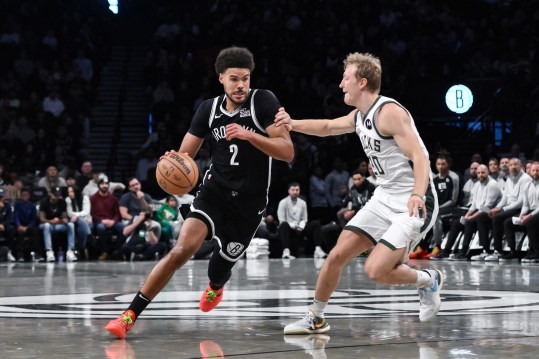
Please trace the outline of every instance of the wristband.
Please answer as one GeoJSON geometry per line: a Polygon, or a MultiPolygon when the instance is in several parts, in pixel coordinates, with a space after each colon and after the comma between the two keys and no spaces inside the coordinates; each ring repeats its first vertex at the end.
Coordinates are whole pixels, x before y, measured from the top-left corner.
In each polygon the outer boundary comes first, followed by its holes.
{"type": "Polygon", "coordinates": [[[416,196],[422,199],[424,203],[426,200],[426,196],[422,196],[418,194],[414,193],[412,193],[410,197],[415,196],[416,196]]]}

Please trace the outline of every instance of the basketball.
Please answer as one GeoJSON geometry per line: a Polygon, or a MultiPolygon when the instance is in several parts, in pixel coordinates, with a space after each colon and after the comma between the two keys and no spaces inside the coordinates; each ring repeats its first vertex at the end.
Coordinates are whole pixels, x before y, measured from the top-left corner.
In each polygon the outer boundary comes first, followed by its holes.
{"type": "Polygon", "coordinates": [[[198,182],[199,176],[198,168],[194,160],[187,154],[172,152],[161,158],[156,167],[156,178],[157,182],[162,189],[169,194],[176,195],[186,194],[192,190],[198,182]]]}

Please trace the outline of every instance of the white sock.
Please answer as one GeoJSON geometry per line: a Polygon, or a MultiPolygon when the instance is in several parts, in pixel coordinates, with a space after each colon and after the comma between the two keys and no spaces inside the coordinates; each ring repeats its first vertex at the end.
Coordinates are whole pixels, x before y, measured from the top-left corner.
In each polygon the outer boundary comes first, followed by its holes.
{"type": "Polygon", "coordinates": [[[328,303],[329,302],[322,302],[315,299],[314,298],[313,303],[309,308],[310,311],[314,314],[319,317],[323,317],[324,315],[324,311],[328,303]]]}
{"type": "Polygon", "coordinates": [[[422,287],[428,285],[432,285],[433,283],[433,279],[430,274],[426,271],[422,270],[416,270],[417,275],[416,286],[418,287],[422,287]]]}

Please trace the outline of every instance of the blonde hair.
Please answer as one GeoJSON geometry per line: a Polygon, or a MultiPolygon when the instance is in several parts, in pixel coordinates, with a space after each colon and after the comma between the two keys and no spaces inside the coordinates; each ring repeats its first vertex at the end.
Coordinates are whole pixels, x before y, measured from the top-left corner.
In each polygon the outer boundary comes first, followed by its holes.
{"type": "Polygon", "coordinates": [[[355,65],[357,69],[355,75],[358,80],[365,78],[367,81],[367,89],[374,93],[379,93],[381,86],[381,79],[382,71],[381,62],[379,58],[369,53],[360,53],[356,52],[348,55],[344,61],[344,70],[350,65],[355,65]]]}

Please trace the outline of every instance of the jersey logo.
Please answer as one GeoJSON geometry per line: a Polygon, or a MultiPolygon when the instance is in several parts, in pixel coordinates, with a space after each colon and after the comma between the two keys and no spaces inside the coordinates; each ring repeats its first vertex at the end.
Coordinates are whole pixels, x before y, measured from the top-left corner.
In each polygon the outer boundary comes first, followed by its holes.
{"type": "Polygon", "coordinates": [[[217,114],[213,117],[216,119],[220,118],[223,114],[217,114]]]}
{"type": "Polygon", "coordinates": [[[251,113],[249,109],[242,108],[240,111],[240,118],[247,117],[251,116],[251,113]]]}
{"type": "Polygon", "coordinates": [[[264,213],[265,211],[265,209],[261,209],[263,210],[258,211],[258,215],[260,215],[264,213]]]}
{"type": "Polygon", "coordinates": [[[242,253],[243,249],[244,249],[244,245],[240,243],[234,242],[230,242],[227,246],[226,251],[232,256],[237,256],[242,253]]]}
{"type": "Polygon", "coordinates": [[[365,127],[370,130],[373,128],[371,119],[367,118],[365,122],[365,127]]]}

